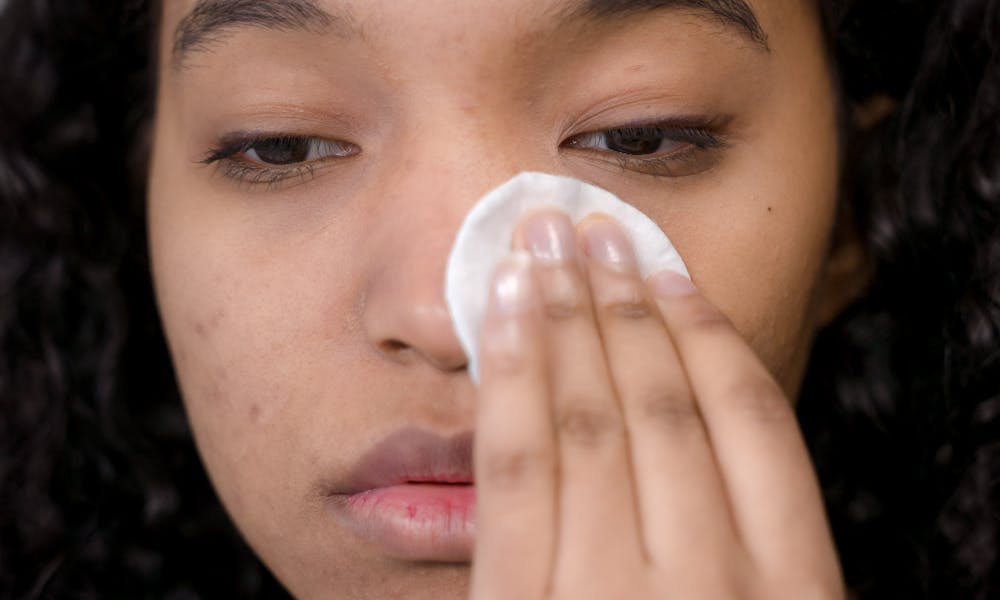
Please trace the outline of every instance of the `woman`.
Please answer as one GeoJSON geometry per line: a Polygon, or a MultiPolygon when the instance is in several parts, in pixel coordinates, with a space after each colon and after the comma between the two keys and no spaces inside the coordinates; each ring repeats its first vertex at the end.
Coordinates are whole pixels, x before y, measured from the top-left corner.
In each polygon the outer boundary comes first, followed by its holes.
{"type": "Polygon", "coordinates": [[[995,507],[998,302],[998,76],[995,1],[941,5],[775,1],[423,3],[188,1],[55,8],[14,0],[4,15],[4,178],[3,285],[4,511],[4,587],[15,595],[270,595],[279,589],[238,547],[198,474],[173,382],[174,375],[213,487],[248,543],[293,594],[303,597],[460,597],[698,593],[754,597],[815,592],[834,598],[845,587],[862,597],[987,596],[997,591],[995,507]],[[592,222],[575,231],[553,214],[523,223],[524,244],[539,260],[529,278],[513,263],[497,277],[522,292],[486,326],[483,385],[474,389],[439,298],[443,261],[460,218],[485,190],[526,168],[568,174],[610,189],[651,216],[669,234],[691,270],[696,290],[676,280],[639,282],[613,223],[592,222]],[[426,495],[398,525],[400,502],[366,504],[406,468],[392,465],[415,453],[432,473],[415,479],[451,504],[422,530],[426,495]],[[478,523],[440,524],[468,508],[445,483],[470,483],[472,459],[477,463],[478,523]],[[838,553],[834,554],[813,475],[790,411],[795,404],[821,480],[838,553]],[[551,315],[553,276],[575,281],[572,320],[551,315]],[[621,285],[641,301],[626,319],[606,320],[609,293],[621,285]]]}

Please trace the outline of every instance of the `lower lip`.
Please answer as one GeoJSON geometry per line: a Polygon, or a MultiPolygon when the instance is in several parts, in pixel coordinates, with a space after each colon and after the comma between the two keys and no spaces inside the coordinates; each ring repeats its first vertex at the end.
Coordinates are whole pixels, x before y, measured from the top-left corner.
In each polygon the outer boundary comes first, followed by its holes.
{"type": "Polygon", "coordinates": [[[397,559],[456,562],[465,562],[471,559],[474,537],[475,487],[470,484],[413,483],[373,489],[346,496],[336,496],[335,512],[350,528],[382,549],[384,553],[397,559]]]}

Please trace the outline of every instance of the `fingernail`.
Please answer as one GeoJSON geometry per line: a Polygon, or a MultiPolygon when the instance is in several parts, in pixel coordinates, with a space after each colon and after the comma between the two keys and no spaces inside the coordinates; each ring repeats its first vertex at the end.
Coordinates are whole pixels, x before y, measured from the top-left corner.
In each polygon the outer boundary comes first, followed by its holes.
{"type": "Polygon", "coordinates": [[[625,271],[637,271],[637,263],[630,239],[616,223],[610,220],[602,219],[594,221],[586,226],[583,232],[585,249],[588,255],[618,270],[625,271]]]}
{"type": "Polygon", "coordinates": [[[553,212],[543,212],[532,216],[522,225],[522,232],[525,248],[537,259],[544,262],[567,262],[575,255],[575,238],[573,224],[565,214],[553,212]]]}
{"type": "Polygon", "coordinates": [[[649,286],[659,295],[670,297],[690,294],[695,292],[696,288],[693,283],[688,277],[670,270],[665,270],[651,276],[648,281],[649,286]]]}
{"type": "Polygon", "coordinates": [[[525,251],[515,251],[498,266],[493,279],[492,294],[496,309],[501,313],[510,314],[525,312],[532,305],[533,299],[530,274],[531,256],[525,251]]]}

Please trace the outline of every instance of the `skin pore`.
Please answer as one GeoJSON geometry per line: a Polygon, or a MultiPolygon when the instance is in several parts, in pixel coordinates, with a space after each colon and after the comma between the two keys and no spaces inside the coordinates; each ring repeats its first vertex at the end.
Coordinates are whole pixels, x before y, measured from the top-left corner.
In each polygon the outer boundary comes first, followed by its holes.
{"type": "Polygon", "coordinates": [[[149,229],[158,304],[198,447],[219,495],[248,542],[296,596],[466,598],[470,571],[467,563],[406,560],[386,553],[330,515],[327,488],[347,475],[372,446],[401,428],[413,427],[452,437],[474,429],[478,399],[445,309],[442,290],[446,256],[461,220],[480,195],[523,170],[571,175],[610,190],[658,221],[684,258],[701,293],[725,314],[790,398],[795,399],[815,329],[845,305],[857,268],[851,246],[831,246],[838,194],[837,105],[815,9],[803,0],[750,1],[766,43],[706,10],[676,7],[612,16],[581,15],[574,0],[463,1],[321,0],[316,5],[334,17],[323,26],[287,27],[232,25],[176,56],[174,32],[198,2],[164,1],[159,86],[149,190],[149,229]],[[639,137],[644,154],[615,153],[639,137]]]}

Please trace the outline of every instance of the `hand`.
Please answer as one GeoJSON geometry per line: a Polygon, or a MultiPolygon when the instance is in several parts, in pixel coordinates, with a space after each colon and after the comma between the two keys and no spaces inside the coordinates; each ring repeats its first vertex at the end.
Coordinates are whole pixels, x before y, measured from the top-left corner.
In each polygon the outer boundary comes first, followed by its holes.
{"type": "Polygon", "coordinates": [[[722,313],[705,300],[685,278],[667,273],[641,281],[631,246],[614,221],[592,218],[581,224],[579,236],[566,216],[543,212],[523,223],[515,246],[532,250],[533,261],[512,259],[498,268],[481,338],[481,378],[475,451],[477,526],[471,594],[475,600],[566,598],[840,599],[846,594],[816,480],[791,405],[776,382],[722,313]]]}

